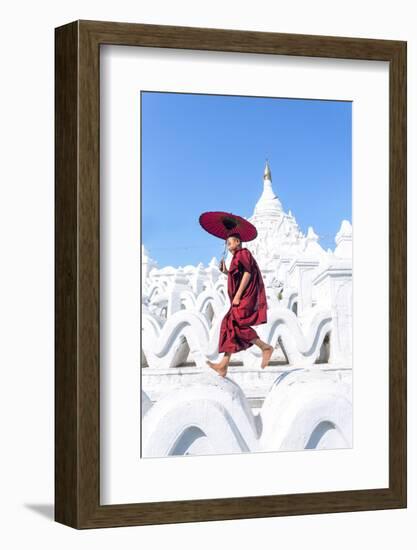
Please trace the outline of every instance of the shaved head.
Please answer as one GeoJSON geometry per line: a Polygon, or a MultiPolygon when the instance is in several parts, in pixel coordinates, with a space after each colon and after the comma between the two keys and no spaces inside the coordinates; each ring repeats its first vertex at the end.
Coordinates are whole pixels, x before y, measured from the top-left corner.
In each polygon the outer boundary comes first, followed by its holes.
{"type": "Polygon", "coordinates": [[[229,240],[231,238],[238,241],[239,242],[241,242],[241,239],[239,234],[238,233],[234,233],[234,234],[229,235],[227,240],[229,240]]]}
{"type": "Polygon", "coordinates": [[[227,246],[229,250],[233,255],[236,250],[237,250],[241,248],[241,239],[239,234],[235,233],[228,236],[227,241],[227,246]]]}

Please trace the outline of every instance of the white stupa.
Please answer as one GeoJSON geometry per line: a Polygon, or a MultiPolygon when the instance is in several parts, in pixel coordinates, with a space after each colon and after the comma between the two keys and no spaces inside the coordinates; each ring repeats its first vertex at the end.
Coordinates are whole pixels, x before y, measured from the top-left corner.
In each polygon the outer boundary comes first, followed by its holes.
{"type": "Polygon", "coordinates": [[[283,211],[281,202],[275,193],[272,187],[272,176],[268,161],[266,162],[263,179],[264,181],[263,192],[255,207],[253,217],[255,221],[259,220],[274,219],[278,216],[282,215],[283,211]]]}
{"type": "Polygon", "coordinates": [[[263,178],[263,191],[258,201],[255,206],[253,215],[247,219],[257,228],[258,234],[257,238],[246,245],[255,256],[260,266],[266,267],[267,265],[271,265],[271,261],[285,255],[291,257],[298,256],[302,250],[305,237],[298,225],[295,218],[291,212],[286,213],[283,208],[282,204],[272,186],[272,176],[270,166],[266,160],[263,178]]]}

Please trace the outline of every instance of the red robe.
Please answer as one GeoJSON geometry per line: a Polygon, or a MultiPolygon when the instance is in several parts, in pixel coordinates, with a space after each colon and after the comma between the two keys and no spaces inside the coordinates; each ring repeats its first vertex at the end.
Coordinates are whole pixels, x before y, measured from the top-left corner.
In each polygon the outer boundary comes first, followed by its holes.
{"type": "Polygon", "coordinates": [[[235,251],[229,268],[228,279],[228,293],[231,305],[221,323],[219,341],[219,352],[227,352],[234,353],[248,348],[254,344],[250,340],[258,338],[258,333],[250,326],[262,324],[267,322],[267,305],[265,288],[262,275],[258,265],[250,250],[246,248],[242,248],[235,251]],[[232,305],[233,299],[240,285],[244,271],[250,272],[251,276],[241,296],[239,305],[232,305]]]}

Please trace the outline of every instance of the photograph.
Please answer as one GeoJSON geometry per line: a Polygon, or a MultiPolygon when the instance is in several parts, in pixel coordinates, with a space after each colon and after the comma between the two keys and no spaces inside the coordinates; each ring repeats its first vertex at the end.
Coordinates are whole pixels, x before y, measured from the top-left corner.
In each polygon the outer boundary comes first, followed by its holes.
{"type": "Polygon", "coordinates": [[[55,521],[79,529],[88,529],[374,511],[407,508],[406,352],[407,186],[407,42],[403,40],[93,20],[75,20],[55,28],[55,416],[55,521]]]}
{"type": "Polygon", "coordinates": [[[315,451],[354,448],[352,425],[353,408],[352,309],[352,100],[229,95],[142,90],[140,94],[140,206],[141,220],[138,241],[141,256],[140,385],[138,392],[138,410],[141,420],[140,459],[237,453],[315,451]]]}
{"type": "Polygon", "coordinates": [[[89,0],[41,4],[25,0],[3,3],[1,114],[4,154],[1,162],[3,243],[2,346],[2,523],[0,547],[6,550],[53,550],[210,549],[226,546],[247,550],[287,547],[297,550],[358,550],[369,542],[378,550],[414,550],[416,542],[417,366],[417,287],[417,124],[417,17],[414,3],[328,2],[236,2],[104,2],[89,0]]]}

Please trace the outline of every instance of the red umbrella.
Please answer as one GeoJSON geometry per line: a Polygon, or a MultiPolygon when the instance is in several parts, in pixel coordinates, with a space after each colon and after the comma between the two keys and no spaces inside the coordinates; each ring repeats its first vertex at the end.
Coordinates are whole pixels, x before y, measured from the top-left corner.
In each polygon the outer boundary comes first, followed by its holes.
{"type": "Polygon", "coordinates": [[[214,212],[205,212],[200,215],[199,220],[200,225],[209,233],[219,238],[226,239],[231,235],[237,233],[240,237],[241,241],[251,241],[257,237],[257,232],[256,227],[247,220],[240,216],[227,212],[216,211],[214,212]]]}

